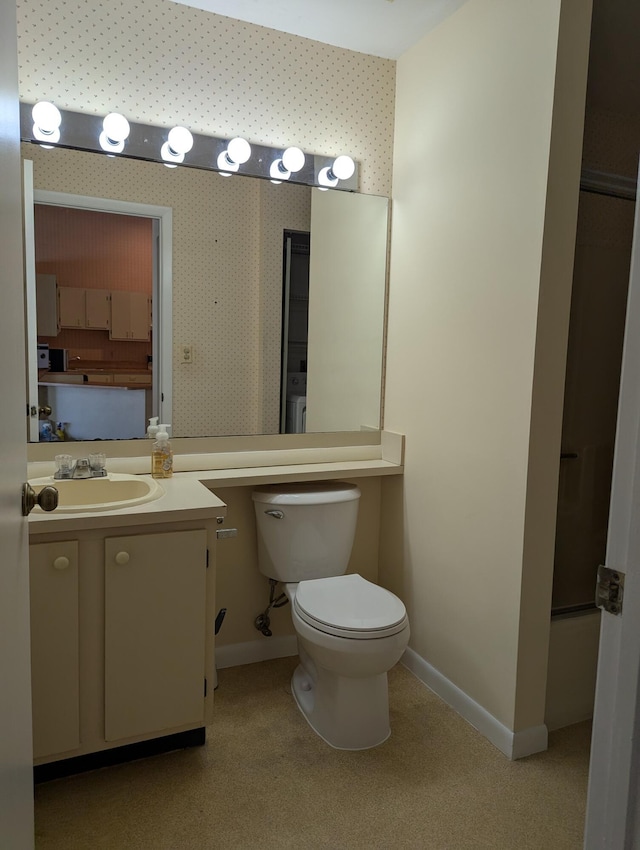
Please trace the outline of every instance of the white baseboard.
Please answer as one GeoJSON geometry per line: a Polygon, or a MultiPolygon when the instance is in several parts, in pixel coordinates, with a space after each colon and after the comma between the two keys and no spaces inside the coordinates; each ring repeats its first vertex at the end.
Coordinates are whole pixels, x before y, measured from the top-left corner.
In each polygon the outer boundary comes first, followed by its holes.
{"type": "Polygon", "coordinates": [[[297,640],[295,634],[278,637],[265,637],[257,640],[228,645],[216,646],[215,654],[216,658],[216,665],[219,669],[286,657],[298,655],[297,640]]]}
{"type": "Polygon", "coordinates": [[[414,675],[460,715],[510,759],[515,760],[547,749],[548,737],[547,728],[544,724],[517,732],[513,732],[472,699],[414,651],[407,647],[401,661],[414,675]]]}

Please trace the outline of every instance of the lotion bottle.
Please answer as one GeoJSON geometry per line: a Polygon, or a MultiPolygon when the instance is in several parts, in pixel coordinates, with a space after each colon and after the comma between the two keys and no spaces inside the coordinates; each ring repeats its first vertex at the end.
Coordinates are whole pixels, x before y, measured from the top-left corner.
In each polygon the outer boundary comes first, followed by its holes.
{"type": "Polygon", "coordinates": [[[152,450],[152,476],[155,478],[168,478],[172,476],[173,470],[173,453],[168,435],[168,425],[160,424],[152,450]]]}
{"type": "Polygon", "coordinates": [[[149,418],[149,425],[147,429],[147,437],[155,440],[159,430],[158,421],[158,416],[149,418]]]}

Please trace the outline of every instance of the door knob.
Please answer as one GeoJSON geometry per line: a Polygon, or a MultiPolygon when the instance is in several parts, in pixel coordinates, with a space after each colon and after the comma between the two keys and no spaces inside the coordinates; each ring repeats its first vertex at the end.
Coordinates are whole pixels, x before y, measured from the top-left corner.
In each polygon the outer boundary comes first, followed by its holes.
{"type": "Polygon", "coordinates": [[[115,556],[115,560],[118,565],[125,565],[129,563],[130,557],[129,553],[125,551],[120,551],[115,556]]]}
{"type": "Polygon", "coordinates": [[[37,494],[27,481],[22,488],[22,515],[27,517],[36,504],[41,507],[43,511],[53,511],[58,505],[58,500],[59,496],[58,491],[55,487],[48,485],[43,487],[41,491],[37,494]]]}

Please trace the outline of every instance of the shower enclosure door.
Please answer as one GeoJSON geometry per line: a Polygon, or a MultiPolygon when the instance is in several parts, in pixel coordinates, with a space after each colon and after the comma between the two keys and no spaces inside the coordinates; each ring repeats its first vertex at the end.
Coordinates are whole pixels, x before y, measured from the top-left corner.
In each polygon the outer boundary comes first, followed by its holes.
{"type": "Polygon", "coordinates": [[[552,609],[556,615],[594,607],[594,592],[598,565],[604,562],[607,533],[617,409],[632,238],[635,186],[623,187],[619,179],[608,177],[595,186],[588,174],[583,180],[580,197],[568,348],[557,517],[556,544],[552,609]]]}

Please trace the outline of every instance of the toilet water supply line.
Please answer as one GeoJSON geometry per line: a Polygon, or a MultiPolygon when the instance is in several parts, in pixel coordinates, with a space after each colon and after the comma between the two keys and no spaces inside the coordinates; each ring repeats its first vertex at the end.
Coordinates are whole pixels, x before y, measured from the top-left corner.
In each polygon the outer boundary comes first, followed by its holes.
{"type": "Polygon", "coordinates": [[[270,589],[269,600],[269,604],[265,611],[257,616],[254,622],[255,628],[259,631],[266,637],[273,636],[270,627],[270,620],[269,613],[272,608],[280,608],[287,604],[288,600],[284,592],[280,594],[276,599],[275,594],[275,590],[278,583],[275,579],[269,579],[270,589]]]}

